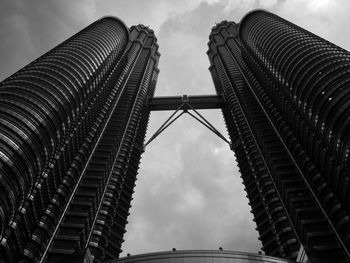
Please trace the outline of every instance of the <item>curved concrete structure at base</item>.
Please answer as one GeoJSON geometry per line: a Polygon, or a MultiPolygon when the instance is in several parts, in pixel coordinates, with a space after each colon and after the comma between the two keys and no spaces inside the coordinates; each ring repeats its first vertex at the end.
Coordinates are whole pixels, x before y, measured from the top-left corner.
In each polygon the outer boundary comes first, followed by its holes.
{"type": "Polygon", "coordinates": [[[230,251],[220,250],[184,250],[182,251],[170,251],[151,253],[137,255],[124,257],[117,260],[108,261],[108,263],[132,263],[136,262],[159,263],[188,263],[200,263],[204,262],[209,263],[272,263],[290,263],[296,261],[291,261],[263,255],[251,253],[230,251]]]}

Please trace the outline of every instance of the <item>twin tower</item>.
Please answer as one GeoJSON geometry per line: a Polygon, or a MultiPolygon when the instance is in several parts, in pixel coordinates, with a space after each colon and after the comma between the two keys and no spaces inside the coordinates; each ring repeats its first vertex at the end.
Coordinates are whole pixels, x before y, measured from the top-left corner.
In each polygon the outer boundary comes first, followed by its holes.
{"type": "MultiPolygon", "coordinates": [[[[105,17],[92,24],[0,83],[0,262],[72,262],[81,256],[86,261],[100,262],[119,258],[124,232],[148,122],[154,92],[159,71],[157,67],[159,57],[157,40],[152,30],[141,25],[128,28],[117,18],[105,17]]],[[[213,26],[208,45],[209,68],[231,140],[231,148],[236,156],[265,256],[257,255],[254,262],[288,262],[284,259],[308,262],[350,262],[350,157],[350,53],[323,39],[269,12],[257,10],[245,15],[239,24],[225,21],[213,26]]],[[[188,97],[181,102],[195,109],[208,107],[208,100],[188,97]]]]}

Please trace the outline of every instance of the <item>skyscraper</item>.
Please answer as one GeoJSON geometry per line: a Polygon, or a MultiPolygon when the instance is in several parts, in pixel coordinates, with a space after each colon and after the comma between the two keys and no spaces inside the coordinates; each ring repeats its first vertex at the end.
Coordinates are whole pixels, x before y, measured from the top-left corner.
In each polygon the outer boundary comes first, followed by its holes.
{"type": "Polygon", "coordinates": [[[348,262],[350,239],[349,195],[350,99],[350,54],[337,46],[269,12],[257,10],[245,15],[239,24],[225,21],[214,26],[210,36],[208,56],[211,64],[210,69],[217,93],[223,95],[226,102],[222,109],[243,179],[259,234],[266,254],[286,258],[296,259],[300,244],[304,247],[309,259],[318,262],[348,262]]]}
{"type": "Polygon", "coordinates": [[[159,55],[155,36],[152,30],[141,25],[128,28],[118,19],[113,17],[106,17],[97,21],[8,78],[0,84],[0,198],[1,246],[0,259],[6,262],[29,261],[57,261],[70,254],[78,254],[88,248],[95,262],[114,258],[119,254],[126,222],[149,115],[149,110],[145,107],[147,97],[153,95],[158,72],[157,66],[159,55]]]}
{"type": "MultiPolygon", "coordinates": [[[[257,10],[246,15],[239,24],[225,21],[216,25],[210,36],[208,56],[211,64],[210,69],[218,96],[193,96],[153,98],[158,72],[158,47],[153,30],[140,25],[127,28],[118,18],[108,17],[100,19],[5,80],[0,85],[0,260],[7,262],[27,261],[32,262],[55,262],[87,254],[96,262],[118,258],[125,228],[150,111],[155,110],[190,110],[221,107],[231,139],[231,148],[235,152],[264,251],[267,255],[294,260],[302,247],[311,262],[349,262],[350,222],[349,206],[350,90],[347,85],[350,80],[350,53],[269,12],[257,10]]],[[[271,260],[266,256],[250,256],[246,259],[271,260]]],[[[217,132],[211,125],[203,123],[213,131],[217,132]]],[[[210,252],[221,258],[221,252],[210,252]]]]}

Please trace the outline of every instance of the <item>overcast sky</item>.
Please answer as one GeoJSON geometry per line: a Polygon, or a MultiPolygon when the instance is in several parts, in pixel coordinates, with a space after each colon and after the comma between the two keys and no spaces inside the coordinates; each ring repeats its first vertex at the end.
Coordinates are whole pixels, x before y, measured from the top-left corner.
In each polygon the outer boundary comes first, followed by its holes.
{"type": "MultiPolygon", "coordinates": [[[[209,63],[206,55],[208,38],[212,27],[215,23],[224,20],[239,22],[243,15],[254,8],[263,8],[275,13],[350,51],[349,23],[350,0],[172,0],[14,0],[0,0],[0,80],[5,78],[103,15],[119,16],[128,26],[141,23],[148,25],[155,30],[160,48],[160,73],[155,95],[210,94],[215,93],[208,69],[209,63]]],[[[258,252],[261,246],[250,211],[233,153],[226,144],[204,127],[185,115],[148,146],[142,159],[133,201],[123,247],[123,255],[165,250],[169,250],[174,247],[178,249],[218,249],[221,245],[224,249],[251,252],[258,252]]],[[[170,112],[153,112],[151,116],[147,139],[155,131],[170,114],[170,112]]],[[[224,135],[228,137],[220,110],[202,112],[224,135]]]]}

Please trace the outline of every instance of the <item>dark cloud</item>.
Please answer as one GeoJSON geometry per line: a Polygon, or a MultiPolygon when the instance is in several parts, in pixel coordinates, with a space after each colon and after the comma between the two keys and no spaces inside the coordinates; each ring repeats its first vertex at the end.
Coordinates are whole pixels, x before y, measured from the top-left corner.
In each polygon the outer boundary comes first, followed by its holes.
{"type": "Polygon", "coordinates": [[[18,0],[14,1],[8,0],[3,0],[1,4],[0,15],[0,22],[1,26],[0,35],[1,39],[0,48],[0,61],[3,61],[0,65],[0,80],[8,76],[58,44],[84,27],[96,18],[90,15],[94,13],[91,11],[93,1],[81,1],[83,0],[73,1],[66,0],[60,1],[32,1],[18,0]]]}

